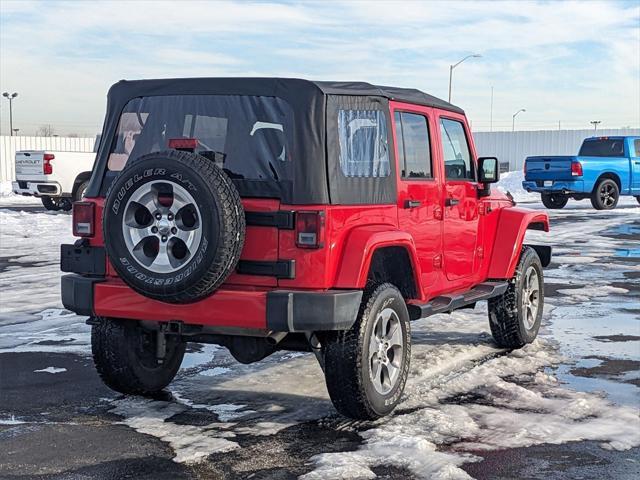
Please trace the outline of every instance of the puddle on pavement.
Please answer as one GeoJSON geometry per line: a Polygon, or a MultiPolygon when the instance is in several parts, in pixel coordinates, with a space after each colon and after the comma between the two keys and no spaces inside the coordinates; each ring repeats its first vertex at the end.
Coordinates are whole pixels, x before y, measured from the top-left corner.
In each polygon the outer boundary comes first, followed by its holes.
{"type": "Polygon", "coordinates": [[[612,402],[640,408],[640,389],[638,385],[639,371],[636,367],[618,371],[614,368],[607,372],[604,363],[614,367],[624,364],[633,365],[640,360],[640,316],[635,312],[624,308],[640,306],[640,302],[633,301],[620,297],[613,298],[610,296],[580,305],[573,304],[556,306],[552,314],[552,323],[547,326],[551,336],[560,343],[562,353],[575,362],[561,365],[554,371],[548,372],[555,374],[559,380],[580,391],[592,392],[603,391],[612,402]],[[622,335],[623,341],[612,341],[622,335]],[[618,300],[617,308],[611,304],[618,300]],[[603,337],[610,341],[602,341],[603,337]]]}
{"type": "Polygon", "coordinates": [[[601,376],[593,376],[575,375],[571,370],[580,369],[588,369],[599,366],[601,360],[588,358],[579,360],[574,366],[568,365],[561,365],[554,372],[550,369],[548,373],[552,373],[557,377],[559,381],[569,385],[573,389],[586,392],[604,392],[610,400],[616,403],[640,408],[640,389],[632,383],[627,383],[628,381],[637,379],[640,375],[639,371],[628,372],[612,378],[605,378],[601,376]]]}
{"type": "Polygon", "coordinates": [[[609,234],[630,235],[635,235],[640,234],[640,226],[635,224],[622,224],[608,230],[605,232],[609,234]]]}
{"type": "Polygon", "coordinates": [[[634,248],[630,249],[616,249],[614,253],[615,256],[618,257],[637,258],[640,258],[640,248],[634,248]]]}

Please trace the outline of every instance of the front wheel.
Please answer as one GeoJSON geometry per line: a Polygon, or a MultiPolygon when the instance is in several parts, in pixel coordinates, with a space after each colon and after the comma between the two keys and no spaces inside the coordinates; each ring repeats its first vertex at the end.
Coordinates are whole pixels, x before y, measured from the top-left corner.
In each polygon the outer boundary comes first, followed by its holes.
{"type": "Polygon", "coordinates": [[[540,326],[544,304],[544,285],[542,264],[535,250],[529,247],[523,247],[515,275],[505,293],[488,301],[489,318],[491,331],[495,341],[500,347],[509,348],[519,348],[535,340],[540,326]]]}
{"type": "Polygon", "coordinates": [[[611,179],[606,178],[598,182],[591,195],[591,202],[593,207],[597,210],[608,210],[613,209],[616,207],[619,200],[619,189],[617,183],[611,179]]]}
{"type": "Polygon", "coordinates": [[[347,417],[364,420],[373,420],[389,414],[399,402],[408,376],[411,344],[410,335],[410,320],[404,299],[396,287],[388,283],[369,288],[365,292],[356,323],[348,330],[327,333],[322,342],[326,383],[331,400],[338,411],[347,417]]]}
{"type": "Polygon", "coordinates": [[[166,350],[163,360],[157,359],[157,336],[163,333],[142,328],[137,321],[101,318],[92,327],[91,337],[93,358],[98,374],[106,385],[116,391],[126,394],[152,395],[162,390],[172,381],[180,367],[184,354],[186,344],[174,336],[166,336],[166,350]]]}
{"type": "Polygon", "coordinates": [[[566,195],[558,194],[541,194],[541,199],[544,206],[549,209],[561,209],[565,207],[568,202],[568,198],[566,195]]]}

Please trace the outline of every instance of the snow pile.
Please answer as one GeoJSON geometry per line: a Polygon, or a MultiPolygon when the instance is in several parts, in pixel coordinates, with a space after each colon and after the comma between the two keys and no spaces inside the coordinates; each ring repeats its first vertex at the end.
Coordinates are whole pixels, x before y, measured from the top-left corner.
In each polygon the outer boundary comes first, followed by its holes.
{"type": "Polygon", "coordinates": [[[30,205],[33,204],[41,204],[41,199],[31,196],[27,196],[17,195],[13,193],[11,181],[2,181],[0,184],[0,205],[5,206],[20,204],[30,205]]]}
{"type": "Polygon", "coordinates": [[[12,182],[10,181],[3,181],[1,182],[0,183],[0,197],[4,197],[12,195],[14,195],[12,189],[12,182]]]}
{"type": "Polygon", "coordinates": [[[522,171],[510,171],[512,172],[501,173],[499,182],[495,185],[504,193],[508,191],[513,197],[516,202],[535,202],[540,201],[540,193],[526,192],[522,187],[522,183],[524,180],[524,175],[522,171]]]}

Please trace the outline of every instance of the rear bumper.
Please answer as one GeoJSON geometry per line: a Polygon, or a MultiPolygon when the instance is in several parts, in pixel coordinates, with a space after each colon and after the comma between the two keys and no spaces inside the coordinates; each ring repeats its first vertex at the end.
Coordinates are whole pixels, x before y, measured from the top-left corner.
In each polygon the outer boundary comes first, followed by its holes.
{"type": "Polygon", "coordinates": [[[21,181],[16,181],[11,183],[13,192],[20,195],[43,196],[62,196],[62,188],[60,184],[56,182],[43,182],[21,181]]]}
{"type": "Polygon", "coordinates": [[[584,193],[584,180],[579,180],[567,181],[563,180],[553,181],[552,186],[539,186],[536,181],[523,181],[522,184],[523,189],[529,192],[565,194],[584,193]]]}
{"type": "Polygon", "coordinates": [[[177,321],[189,324],[233,329],[266,330],[277,332],[296,332],[349,329],[355,322],[363,292],[357,290],[352,291],[334,290],[318,292],[271,290],[249,290],[223,287],[207,298],[191,304],[170,304],[151,299],[139,294],[117,279],[94,278],[74,274],[62,276],[62,298],[64,307],[79,314],[162,322],[177,321]]]}

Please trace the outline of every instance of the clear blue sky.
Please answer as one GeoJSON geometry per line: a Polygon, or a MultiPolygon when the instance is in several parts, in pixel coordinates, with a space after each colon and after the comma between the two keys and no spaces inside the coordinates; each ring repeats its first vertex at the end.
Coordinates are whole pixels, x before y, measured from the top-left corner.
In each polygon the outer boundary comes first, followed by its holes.
{"type": "MultiPolygon", "coordinates": [[[[338,80],[358,80],[418,88],[446,99],[450,64],[469,54],[478,52],[483,58],[468,60],[454,71],[453,102],[465,108],[476,130],[489,130],[491,85],[494,89],[493,129],[510,129],[512,113],[523,107],[528,111],[517,116],[520,129],[556,128],[560,120],[564,128],[589,128],[590,120],[602,120],[601,128],[640,127],[640,1],[527,2],[283,2],[195,1],[191,2],[143,1],[32,2],[4,0],[0,1],[0,90],[20,93],[14,104],[14,125],[27,135],[43,124],[52,124],[58,134],[95,134],[102,126],[107,88],[119,79],[192,76],[286,76],[338,80]]],[[[8,133],[8,101],[1,99],[2,133],[8,133]]]]}

